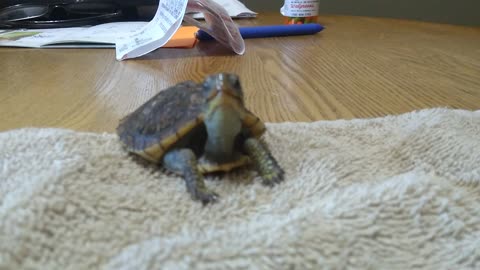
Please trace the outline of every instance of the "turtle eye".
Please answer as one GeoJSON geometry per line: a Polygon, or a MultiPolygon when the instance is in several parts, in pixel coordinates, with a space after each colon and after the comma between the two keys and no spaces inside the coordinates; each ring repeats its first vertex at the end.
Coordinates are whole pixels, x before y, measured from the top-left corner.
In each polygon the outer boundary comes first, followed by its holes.
{"type": "Polygon", "coordinates": [[[239,87],[240,89],[240,81],[239,80],[235,80],[234,85],[234,87],[238,89],[239,87]]]}
{"type": "Polygon", "coordinates": [[[219,91],[217,91],[213,89],[209,92],[209,99],[213,98],[214,97],[218,94],[219,91]]]}
{"type": "Polygon", "coordinates": [[[214,98],[218,93],[218,91],[214,88],[208,87],[210,88],[206,88],[206,94],[207,100],[210,100],[214,98]]]}

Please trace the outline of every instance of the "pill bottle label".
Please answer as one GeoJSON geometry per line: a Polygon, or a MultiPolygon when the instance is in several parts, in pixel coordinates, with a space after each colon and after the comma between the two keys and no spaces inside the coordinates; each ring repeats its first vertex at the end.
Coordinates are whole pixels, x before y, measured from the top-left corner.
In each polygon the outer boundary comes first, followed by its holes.
{"type": "Polygon", "coordinates": [[[288,24],[293,24],[312,23],[317,22],[318,16],[319,4],[319,0],[285,0],[283,5],[280,10],[280,13],[286,18],[285,23],[288,24]]]}

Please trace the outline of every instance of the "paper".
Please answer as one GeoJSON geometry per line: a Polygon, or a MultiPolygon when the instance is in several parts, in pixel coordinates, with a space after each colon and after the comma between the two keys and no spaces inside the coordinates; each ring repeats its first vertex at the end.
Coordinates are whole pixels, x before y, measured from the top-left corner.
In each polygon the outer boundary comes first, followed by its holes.
{"type": "Polygon", "coordinates": [[[208,32],[220,42],[231,49],[238,54],[243,54],[245,50],[244,42],[239,32],[238,28],[234,23],[224,6],[213,0],[160,0],[157,11],[153,19],[143,28],[139,32],[127,37],[119,38],[116,43],[116,56],[117,60],[123,60],[138,57],[153,51],[167,43],[177,30],[181,24],[183,20],[203,30],[208,32]],[[207,13],[206,20],[207,24],[201,24],[189,16],[185,16],[187,6],[190,11],[201,13],[207,13]]]}
{"type": "Polygon", "coordinates": [[[189,0],[159,0],[158,9],[153,19],[142,29],[136,33],[130,36],[124,36],[116,40],[116,59],[121,60],[138,57],[146,54],[163,46],[174,34],[181,25],[188,1],[189,0]]]}
{"type": "Polygon", "coordinates": [[[84,47],[113,47],[116,38],[134,33],[146,25],[146,22],[118,22],[116,23],[110,23],[89,27],[76,27],[66,28],[44,29],[28,29],[8,30],[0,33],[0,46],[25,47],[60,47],[64,45],[84,47]]]}
{"type": "MultiPolygon", "coordinates": [[[[0,31],[0,46],[19,47],[48,48],[115,48],[115,41],[119,38],[133,34],[140,30],[147,25],[147,22],[117,22],[102,24],[90,27],[80,27],[49,29],[24,29],[0,31]]],[[[195,34],[198,28],[193,26],[182,26],[172,37],[163,47],[193,47],[196,41],[195,34]]]]}
{"type": "MultiPolygon", "coordinates": [[[[247,8],[242,2],[235,0],[210,0],[217,3],[223,7],[224,8],[225,8],[229,16],[233,18],[249,18],[256,17],[257,13],[247,8]]],[[[196,19],[203,19],[205,16],[201,13],[196,13],[191,16],[196,19]]]]}

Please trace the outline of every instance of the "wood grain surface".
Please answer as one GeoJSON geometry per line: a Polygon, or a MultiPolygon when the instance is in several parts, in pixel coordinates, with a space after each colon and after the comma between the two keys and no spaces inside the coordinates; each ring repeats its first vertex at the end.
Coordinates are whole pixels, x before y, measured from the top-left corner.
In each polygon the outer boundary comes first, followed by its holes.
{"type": "MultiPolygon", "coordinates": [[[[141,58],[118,62],[113,49],[40,49],[0,48],[0,131],[24,127],[56,127],[98,132],[113,132],[119,119],[139,106],[160,90],[181,81],[190,80],[200,81],[207,74],[224,71],[238,73],[242,80],[248,107],[267,122],[328,120],[373,117],[402,113],[423,108],[444,107],[480,110],[480,28],[456,26],[390,19],[342,16],[324,16],[319,21],[327,28],[317,35],[246,40],[246,53],[242,56],[234,55],[216,42],[201,42],[193,49],[159,49],[141,58]]],[[[277,14],[259,14],[258,19],[236,20],[240,25],[281,24],[283,19],[277,14]]]]}

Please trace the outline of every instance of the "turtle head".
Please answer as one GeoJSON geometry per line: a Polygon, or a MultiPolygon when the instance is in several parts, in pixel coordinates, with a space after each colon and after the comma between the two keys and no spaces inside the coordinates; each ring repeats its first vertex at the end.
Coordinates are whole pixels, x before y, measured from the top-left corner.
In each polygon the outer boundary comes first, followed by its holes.
{"type": "Polygon", "coordinates": [[[203,83],[203,92],[206,99],[204,110],[204,122],[208,136],[207,137],[207,142],[205,146],[205,158],[218,162],[231,161],[236,157],[234,151],[235,143],[239,135],[242,131],[242,120],[245,112],[243,96],[243,92],[237,75],[228,73],[219,73],[208,76],[203,83]]]}
{"type": "Polygon", "coordinates": [[[220,73],[207,76],[203,83],[203,87],[205,95],[208,101],[211,101],[218,98],[222,100],[232,98],[243,104],[243,93],[239,78],[237,75],[229,73],[220,73]]]}

